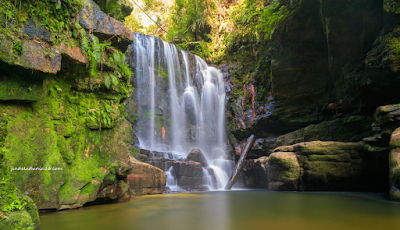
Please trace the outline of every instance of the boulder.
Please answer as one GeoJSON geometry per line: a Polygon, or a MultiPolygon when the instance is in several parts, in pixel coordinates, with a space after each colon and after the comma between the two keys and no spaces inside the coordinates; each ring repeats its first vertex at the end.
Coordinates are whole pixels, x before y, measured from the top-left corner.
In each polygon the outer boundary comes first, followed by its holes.
{"type": "Polygon", "coordinates": [[[388,162],[387,164],[388,151],[370,152],[365,150],[363,142],[352,142],[315,141],[311,142],[304,142],[288,146],[277,147],[269,157],[262,157],[255,160],[250,160],[244,170],[244,183],[250,184],[254,187],[265,188],[272,190],[317,191],[366,191],[383,192],[387,191],[388,185],[387,180],[384,180],[388,172],[388,162]]]}
{"type": "Polygon", "coordinates": [[[163,188],[166,184],[166,173],[159,168],[146,163],[142,163],[131,157],[131,162],[132,168],[128,172],[127,177],[123,180],[129,185],[131,190],[134,195],[158,194],[163,193],[163,188]]]}
{"type": "Polygon", "coordinates": [[[242,177],[239,177],[238,183],[240,187],[245,188],[268,188],[268,184],[266,166],[268,158],[268,156],[264,156],[257,159],[253,159],[245,160],[242,171],[242,177]]]}
{"type": "Polygon", "coordinates": [[[268,189],[275,191],[283,191],[292,190],[296,191],[299,190],[300,170],[300,166],[297,158],[295,153],[291,152],[273,152],[269,157],[267,161],[267,171],[268,189]]]}
{"type": "Polygon", "coordinates": [[[125,193],[129,191],[130,185],[125,182],[121,180],[117,180],[119,181],[115,181],[115,183],[107,186],[101,191],[99,193],[98,197],[101,198],[108,198],[114,200],[121,198],[125,195],[125,193]]]}
{"type": "MultiPolygon", "coordinates": [[[[365,152],[364,147],[362,142],[333,142],[329,141],[325,142],[317,141],[312,142],[307,142],[294,145],[287,150],[294,150],[298,155],[300,165],[302,169],[302,189],[309,191],[316,191],[320,190],[327,191],[386,191],[387,186],[386,182],[382,179],[387,172],[386,165],[387,154],[370,152],[365,152]]],[[[280,151],[279,148],[275,151],[280,151]]]]}
{"type": "Polygon", "coordinates": [[[201,163],[202,167],[208,167],[208,163],[206,158],[203,152],[199,149],[195,149],[197,148],[191,150],[186,159],[201,163]]]}
{"type": "Polygon", "coordinates": [[[176,177],[178,185],[183,187],[186,189],[193,189],[198,187],[202,185],[203,172],[202,171],[202,164],[194,161],[177,161],[173,163],[173,167],[176,177]]]}
{"type": "Polygon", "coordinates": [[[3,213],[2,219],[0,222],[0,228],[3,230],[28,229],[32,229],[37,230],[40,228],[35,226],[29,213],[25,210],[22,211],[9,212],[4,214],[3,213]]]}
{"type": "Polygon", "coordinates": [[[381,106],[377,108],[374,114],[374,118],[375,120],[373,126],[374,127],[378,127],[380,131],[385,132],[383,131],[387,131],[391,132],[400,126],[400,105],[398,104],[392,104],[394,105],[389,105],[381,106]]]}
{"type": "Polygon", "coordinates": [[[390,151],[389,160],[389,177],[390,189],[391,187],[389,194],[391,199],[394,200],[400,201],[400,128],[398,128],[391,134],[390,147],[393,149],[390,151]]]}
{"type": "Polygon", "coordinates": [[[182,176],[191,177],[202,177],[202,167],[201,163],[196,162],[192,161],[177,161],[173,163],[174,171],[175,169],[175,174],[178,178],[182,176]]]}

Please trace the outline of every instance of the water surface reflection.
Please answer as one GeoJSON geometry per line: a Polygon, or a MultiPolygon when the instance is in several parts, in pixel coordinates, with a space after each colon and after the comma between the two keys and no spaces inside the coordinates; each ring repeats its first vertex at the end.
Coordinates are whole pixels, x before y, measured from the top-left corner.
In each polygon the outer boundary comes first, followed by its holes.
{"type": "Polygon", "coordinates": [[[121,204],[114,204],[86,207],[82,209],[45,214],[41,215],[41,230],[53,229],[64,230],[96,229],[145,230],[149,229],[182,230],[235,230],[254,229],[287,230],[291,229],[302,230],[334,230],[400,229],[400,204],[383,200],[383,195],[377,194],[333,193],[310,193],[272,192],[261,190],[249,190],[245,191],[222,191],[198,193],[191,193],[171,194],[137,197],[129,203],[121,204]]]}

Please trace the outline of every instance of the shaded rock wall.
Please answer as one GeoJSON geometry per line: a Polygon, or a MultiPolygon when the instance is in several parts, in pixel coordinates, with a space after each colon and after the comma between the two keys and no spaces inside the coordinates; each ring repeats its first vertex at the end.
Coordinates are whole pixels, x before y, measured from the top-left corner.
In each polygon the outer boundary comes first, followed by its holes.
{"type": "MultiPolygon", "coordinates": [[[[393,70],[376,68],[367,61],[370,55],[381,55],[383,50],[373,51],[377,47],[379,42],[375,41],[388,21],[384,13],[382,1],[333,1],[306,0],[301,2],[287,1],[281,1],[281,4],[287,4],[290,11],[290,16],[278,25],[270,40],[266,41],[270,49],[265,51],[267,55],[265,61],[268,68],[263,79],[251,78],[258,73],[256,69],[251,76],[240,76],[252,79],[250,85],[239,85],[230,79],[230,74],[240,72],[240,66],[221,67],[226,76],[228,101],[227,105],[228,127],[239,141],[243,140],[251,134],[255,134],[261,137],[275,137],[303,127],[323,121],[355,115],[371,116],[377,106],[393,103],[398,92],[394,88],[392,74],[393,70]],[[389,76],[384,78],[379,78],[383,74],[389,76]],[[368,70],[370,74],[364,74],[364,70],[368,70]],[[376,84],[370,80],[377,79],[376,84]]],[[[387,42],[381,46],[385,51],[392,52],[386,47],[387,42]]],[[[383,35],[391,34],[391,30],[384,30],[383,35]]]]}
{"type": "Polygon", "coordinates": [[[398,190],[396,168],[396,146],[390,146],[389,142],[396,139],[394,130],[400,126],[398,118],[399,89],[399,15],[398,1],[387,0],[371,1],[329,1],[307,0],[302,2],[281,1],[281,4],[287,5],[291,12],[290,16],[278,25],[268,43],[270,48],[266,53],[267,57],[265,61],[269,69],[265,74],[267,79],[254,79],[250,85],[235,85],[235,81],[230,78],[230,74],[241,70],[238,66],[221,67],[226,75],[228,102],[228,126],[230,130],[230,141],[236,151],[236,159],[240,155],[244,140],[253,133],[261,140],[275,140],[266,145],[253,146],[243,170],[241,186],[269,188],[275,190],[340,190],[363,191],[389,191],[388,177],[389,173],[388,157],[390,151],[390,182],[392,199],[397,199],[398,190]],[[331,152],[322,153],[319,149],[312,154],[304,153],[302,149],[290,149],[282,150],[278,146],[298,146],[313,141],[323,141],[330,145],[323,147],[331,152]],[[286,152],[296,155],[301,171],[297,173],[295,160],[289,157],[286,152]],[[343,145],[351,146],[358,142],[356,149],[336,150],[343,145]],[[234,89],[244,89],[238,94],[234,89]],[[268,160],[274,155],[274,160],[268,160]]]}

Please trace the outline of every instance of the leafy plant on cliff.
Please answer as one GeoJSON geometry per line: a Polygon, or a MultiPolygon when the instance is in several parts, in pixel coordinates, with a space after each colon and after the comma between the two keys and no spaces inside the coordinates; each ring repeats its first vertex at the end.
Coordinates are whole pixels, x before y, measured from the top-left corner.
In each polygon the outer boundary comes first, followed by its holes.
{"type": "Polygon", "coordinates": [[[15,40],[13,43],[13,50],[14,54],[19,56],[20,55],[22,54],[23,50],[23,48],[21,40],[17,39],[19,40],[15,40]]]}
{"type": "Polygon", "coordinates": [[[119,82],[118,78],[127,81],[131,78],[131,71],[126,61],[125,55],[120,51],[112,46],[111,47],[111,42],[107,40],[102,42],[93,34],[89,34],[87,35],[85,30],[76,22],[74,33],[76,36],[80,35],[81,45],[81,49],[83,53],[87,53],[89,62],[89,72],[90,76],[96,78],[103,73],[104,67],[111,68],[114,72],[108,72],[104,76],[104,83],[107,89],[109,89],[111,85],[118,86],[119,82]]]}
{"type": "Polygon", "coordinates": [[[281,7],[279,3],[275,3],[277,4],[270,5],[263,10],[260,15],[259,23],[256,27],[262,29],[264,35],[264,39],[270,39],[272,34],[274,31],[277,25],[283,20],[289,16],[289,12],[287,8],[287,6],[282,6],[281,7]]]}

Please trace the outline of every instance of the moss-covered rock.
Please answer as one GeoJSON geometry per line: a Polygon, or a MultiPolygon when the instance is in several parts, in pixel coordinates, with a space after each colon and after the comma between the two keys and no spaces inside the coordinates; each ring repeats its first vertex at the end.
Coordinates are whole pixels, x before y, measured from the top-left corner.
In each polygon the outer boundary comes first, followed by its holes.
{"type": "Polygon", "coordinates": [[[31,217],[34,227],[33,229],[36,230],[40,229],[40,221],[38,209],[36,205],[33,200],[29,197],[25,195],[20,195],[19,198],[22,203],[25,203],[25,209],[29,214],[31,217]]]}
{"type": "Polygon", "coordinates": [[[7,230],[26,229],[38,229],[40,228],[35,228],[35,224],[34,224],[30,215],[28,211],[22,211],[11,212],[4,214],[3,218],[0,222],[0,228],[3,230],[7,230]]]}
{"type": "Polygon", "coordinates": [[[390,141],[390,147],[393,149],[390,151],[389,158],[389,181],[391,189],[390,190],[390,199],[400,201],[400,147],[400,128],[398,128],[392,133],[390,141]]]}
{"type": "MultiPolygon", "coordinates": [[[[309,191],[386,191],[388,185],[384,179],[387,174],[387,152],[367,152],[364,147],[363,142],[337,142],[327,141],[325,142],[317,141],[311,142],[304,142],[289,146],[282,146],[275,149],[268,159],[268,164],[264,166],[267,170],[267,173],[259,175],[260,181],[259,186],[266,187],[262,182],[268,177],[268,188],[279,191],[279,187],[271,187],[269,175],[284,175],[282,174],[292,175],[293,170],[297,171],[297,165],[290,164],[287,162],[279,162],[275,159],[270,157],[277,153],[282,154],[282,152],[295,156],[300,168],[300,174],[298,177],[296,186],[290,183],[291,187],[287,190],[309,191]],[[278,162],[280,166],[270,167],[271,162],[278,162]]],[[[265,161],[265,157],[257,159],[260,163],[265,161]]],[[[285,185],[281,183],[274,183],[271,185],[285,185]]]]}
{"type": "Polygon", "coordinates": [[[267,161],[268,162],[266,166],[267,171],[268,187],[269,190],[280,191],[289,190],[293,190],[297,191],[299,189],[300,169],[299,163],[297,159],[296,154],[292,152],[275,152],[270,155],[267,161]]]}
{"type": "Polygon", "coordinates": [[[371,128],[372,119],[366,117],[358,116],[350,116],[352,117],[341,118],[330,121],[325,121],[315,125],[310,125],[306,127],[278,137],[276,145],[281,146],[291,145],[302,142],[307,142],[320,140],[321,141],[360,141],[364,137],[368,136],[371,128]]]}

